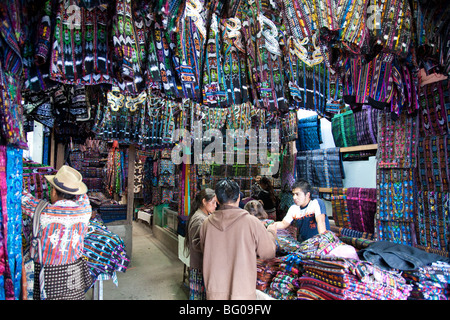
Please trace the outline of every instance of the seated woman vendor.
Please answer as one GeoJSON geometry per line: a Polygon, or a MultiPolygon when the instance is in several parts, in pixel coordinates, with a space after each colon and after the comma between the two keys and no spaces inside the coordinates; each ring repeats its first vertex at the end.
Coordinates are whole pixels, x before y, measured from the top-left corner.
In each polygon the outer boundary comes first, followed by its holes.
{"type": "Polygon", "coordinates": [[[304,241],[312,237],[317,234],[321,234],[330,229],[329,222],[323,200],[319,199],[311,199],[311,186],[306,180],[297,180],[292,187],[292,191],[294,203],[289,209],[282,221],[275,222],[274,225],[277,229],[284,229],[290,226],[293,221],[295,221],[298,231],[298,241],[304,241]]]}

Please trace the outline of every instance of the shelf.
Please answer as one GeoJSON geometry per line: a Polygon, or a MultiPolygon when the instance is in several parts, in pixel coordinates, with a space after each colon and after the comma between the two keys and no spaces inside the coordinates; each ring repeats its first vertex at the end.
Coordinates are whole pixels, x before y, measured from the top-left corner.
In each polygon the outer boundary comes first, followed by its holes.
{"type": "Polygon", "coordinates": [[[378,148],[378,144],[371,144],[367,145],[362,145],[347,147],[341,147],[340,150],[341,153],[351,152],[364,151],[371,150],[375,150],[378,148]]]}
{"type": "MultiPolygon", "coordinates": [[[[329,188],[319,187],[318,190],[319,192],[328,193],[332,193],[332,189],[334,188],[329,188]]],[[[343,188],[341,189],[345,189],[347,188],[343,188]]]]}

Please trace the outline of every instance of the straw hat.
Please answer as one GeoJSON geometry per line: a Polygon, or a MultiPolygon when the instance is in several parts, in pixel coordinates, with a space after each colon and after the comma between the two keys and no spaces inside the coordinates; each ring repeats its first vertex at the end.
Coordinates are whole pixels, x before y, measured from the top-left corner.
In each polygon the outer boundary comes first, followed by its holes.
{"type": "Polygon", "coordinates": [[[78,171],[71,167],[64,164],[58,171],[55,175],[45,175],[45,177],[51,185],[61,192],[74,195],[78,195],[85,194],[88,190],[86,185],[82,181],[82,175],[78,171]]]}

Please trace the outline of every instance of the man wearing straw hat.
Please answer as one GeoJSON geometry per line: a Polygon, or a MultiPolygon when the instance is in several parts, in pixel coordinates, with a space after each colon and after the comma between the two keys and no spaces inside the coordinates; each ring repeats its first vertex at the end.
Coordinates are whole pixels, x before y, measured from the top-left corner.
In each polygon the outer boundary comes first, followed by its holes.
{"type": "Polygon", "coordinates": [[[82,181],[82,175],[72,167],[63,165],[55,175],[46,175],[45,177],[51,186],[50,203],[44,203],[27,192],[23,191],[22,202],[23,212],[33,220],[33,238],[30,248],[30,252],[35,264],[33,299],[64,300],[77,300],[84,299],[86,290],[92,285],[92,279],[85,261],[82,256],[84,239],[88,229],[88,225],[92,210],[87,194],[87,187],[82,181]]]}

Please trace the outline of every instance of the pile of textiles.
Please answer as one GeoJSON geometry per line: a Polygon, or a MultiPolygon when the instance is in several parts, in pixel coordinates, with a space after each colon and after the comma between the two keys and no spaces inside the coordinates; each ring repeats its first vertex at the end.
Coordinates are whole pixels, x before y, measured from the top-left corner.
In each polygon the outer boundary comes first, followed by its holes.
{"type": "Polygon", "coordinates": [[[296,280],[297,278],[294,274],[281,270],[280,270],[272,280],[270,284],[269,289],[267,289],[267,294],[272,297],[276,299],[283,300],[296,300],[296,293],[298,289],[296,280]]]}
{"type": "Polygon", "coordinates": [[[277,238],[276,242],[277,248],[276,250],[278,255],[284,255],[298,250],[300,246],[300,242],[287,230],[286,229],[284,230],[278,230],[277,233],[277,238]]]}
{"type": "Polygon", "coordinates": [[[257,276],[256,289],[264,292],[267,289],[279,270],[281,261],[279,258],[274,258],[267,260],[257,259],[257,276]]]}
{"type": "Polygon", "coordinates": [[[358,260],[359,259],[355,249],[352,246],[348,245],[341,241],[335,233],[327,229],[324,233],[316,235],[302,242],[301,243],[299,248],[296,252],[301,254],[314,255],[320,256],[325,255],[335,256],[343,258],[350,258],[358,260]]]}
{"type": "Polygon", "coordinates": [[[404,271],[403,276],[407,281],[407,283],[411,284],[413,288],[410,295],[409,300],[450,300],[450,264],[441,261],[437,261],[428,266],[424,266],[412,271],[404,271]]]}
{"type": "Polygon", "coordinates": [[[374,242],[374,234],[350,229],[348,228],[331,226],[331,231],[335,232],[341,241],[347,244],[353,246],[357,250],[359,250],[367,247],[374,242]]]}
{"type": "Polygon", "coordinates": [[[297,253],[291,255],[286,261],[297,265],[301,264],[304,271],[301,277],[298,278],[297,283],[299,287],[297,291],[297,299],[312,300],[406,300],[408,297],[412,288],[398,272],[383,270],[377,266],[371,263],[366,261],[329,256],[303,255],[297,253]]]}
{"type": "Polygon", "coordinates": [[[114,283],[117,285],[117,280],[116,271],[122,272],[126,271],[130,261],[126,253],[124,242],[119,236],[109,231],[102,221],[98,218],[89,220],[88,232],[85,238],[83,256],[86,260],[92,277],[94,281],[102,277],[102,279],[112,278],[114,283]]]}

